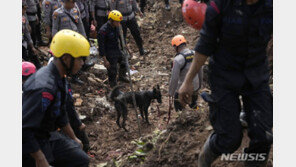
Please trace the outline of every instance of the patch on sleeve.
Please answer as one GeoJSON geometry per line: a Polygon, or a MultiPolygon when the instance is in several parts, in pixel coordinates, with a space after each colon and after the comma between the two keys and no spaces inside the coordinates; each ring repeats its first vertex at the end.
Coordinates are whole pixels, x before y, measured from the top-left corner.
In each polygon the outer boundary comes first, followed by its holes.
{"type": "Polygon", "coordinates": [[[51,101],[47,98],[42,98],[42,111],[45,112],[51,103],[51,101]]]}
{"type": "Polygon", "coordinates": [[[70,97],[71,96],[72,98],[72,90],[70,89],[68,89],[70,97]]]}
{"type": "Polygon", "coordinates": [[[53,95],[48,92],[42,92],[42,98],[45,98],[51,101],[54,99],[53,95]]]}

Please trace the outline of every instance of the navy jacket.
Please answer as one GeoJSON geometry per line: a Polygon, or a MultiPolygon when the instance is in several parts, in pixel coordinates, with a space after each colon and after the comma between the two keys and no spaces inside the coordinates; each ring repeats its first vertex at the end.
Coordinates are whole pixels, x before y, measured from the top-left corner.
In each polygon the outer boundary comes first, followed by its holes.
{"type": "Polygon", "coordinates": [[[273,11],[272,0],[259,0],[258,4],[250,6],[246,4],[245,0],[213,0],[208,3],[205,21],[200,32],[201,36],[195,48],[196,51],[207,56],[211,56],[209,66],[209,82],[212,87],[219,87],[240,90],[247,80],[255,87],[267,82],[269,78],[268,65],[266,53],[267,44],[271,37],[273,29],[273,11]]]}
{"type": "Polygon", "coordinates": [[[23,88],[22,109],[22,142],[23,154],[35,152],[40,149],[39,140],[47,140],[50,136],[50,132],[54,131],[59,127],[64,127],[68,122],[68,117],[65,111],[65,103],[67,95],[67,86],[65,78],[61,78],[58,71],[56,67],[53,63],[48,64],[50,65],[44,67],[39,70],[28,79],[24,84],[23,88]]]}
{"type": "Polygon", "coordinates": [[[119,46],[119,41],[120,37],[119,33],[119,29],[115,27],[112,27],[109,22],[107,22],[101,27],[98,35],[99,53],[100,56],[110,56],[117,55],[121,53],[119,46]]]}

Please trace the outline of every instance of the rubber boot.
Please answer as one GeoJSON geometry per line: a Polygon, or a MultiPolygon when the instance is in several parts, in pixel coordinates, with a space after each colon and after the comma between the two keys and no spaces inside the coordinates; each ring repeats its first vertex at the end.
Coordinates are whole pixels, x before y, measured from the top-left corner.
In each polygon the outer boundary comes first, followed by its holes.
{"type": "Polygon", "coordinates": [[[212,150],[210,148],[209,142],[210,140],[211,134],[206,141],[201,152],[200,152],[198,160],[198,167],[211,167],[211,164],[217,159],[219,155],[216,154],[212,152],[212,150]]]}
{"type": "Polygon", "coordinates": [[[82,85],[85,83],[83,81],[79,79],[78,75],[76,74],[77,75],[73,75],[71,81],[72,83],[82,85]]]}
{"type": "Polygon", "coordinates": [[[118,80],[124,82],[129,83],[129,80],[126,75],[126,71],[124,70],[119,70],[119,73],[118,80]]]}

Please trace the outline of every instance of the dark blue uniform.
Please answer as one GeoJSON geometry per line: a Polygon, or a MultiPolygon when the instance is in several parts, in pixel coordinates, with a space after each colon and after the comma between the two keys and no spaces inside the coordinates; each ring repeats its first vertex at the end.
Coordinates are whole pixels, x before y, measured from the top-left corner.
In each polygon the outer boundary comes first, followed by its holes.
{"type": "Polygon", "coordinates": [[[110,67],[108,70],[108,77],[110,86],[114,86],[117,82],[116,78],[117,74],[117,66],[118,62],[120,64],[120,68],[119,75],[123,75],[126,73],[127,67],[127,63],[119,47],[119,40],[120,38],[119,29],[115,27],[112,27],[109,22],[106,22],[100,29],[98,37],[99,49],[99,55],[102,56],[106,56],[106,58],[109,62],[110,63],[110,67]]]}
{"type": "Polygon", "coordinates": [[[65,111],[65,103],[67,95],[67,84],[65,78],[61,78],[55,65],[52,63],[47,66],[42,68],[30,77],[25,83],[23,87],[22,116],[22,134],[23,166],[35,166],[35,161],[29,154],[37,151],[41,149],[47,160],[51,165],[64,167],[69,166],[88,166],[89,162],[88,156],[80,149],[78,143],[66,137],[62,137],[59,133],[55,132],[58,127],[63,127],[68,124],[68,117],[65,111]],[[51,137],[51,131],[54,136],[55,137],[51,137]],[[50,136],[52,140],[49,140],[50,136]]]}
{"type": "Polygon", "coordinates": [[[210,139],[210,147],[214,153],[218,154],[225,153],[232,153],[240,146],[242,138],[242,127],[239,120],[239,116],[241,108],[239,96],[243,96],[243,107],[247,114],[248,128],[248,134],[251,140],[249,147],[244,151],[247,153],[268,153],[272,142],[273,106],[272,97],[268,83],[269,77],[268,65],[266,53],[267,44],[271,37],[273,29],[273,11],[272,0],[260,0],[254,5],[247,5],[245,0],[213,0],[208,3],[205,22],[200,33],[201,36],[196,46],[195,50],[200,53],[210,57],[209,66],[209,82],[212,92],[209,102],[210,110],[210,121],[214,128],[214,132],[210,139]]]}

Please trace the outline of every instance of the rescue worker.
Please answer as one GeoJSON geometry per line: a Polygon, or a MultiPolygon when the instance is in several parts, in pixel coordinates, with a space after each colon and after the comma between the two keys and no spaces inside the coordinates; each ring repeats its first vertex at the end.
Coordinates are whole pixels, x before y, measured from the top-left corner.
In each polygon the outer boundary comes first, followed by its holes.
{"type": "Polygon", "coordinates": [[[34,46],[29,30],[29,23],[25,14],[26,14],[27,5],[26,1],[22,1],[22,59],[26,61],[30,61],[34,63],[38,70],[41,66],[40,62],[37,56],[38,52],[34,46]]]}
{"type": "MultiPolygon", "coordinates": [[[[174,105],[175,111],[178,111],[183,110],[183,107],[179,101],[178,94],[178,90],[183,82],[188,71],[191,65],[191,63],[195,53],[194,51],[187,48],[186,44],[187,42],[184,36],[180,35],[176,35],[172,40],[172,45],[177,53],[174,59],[171,78],[169,88],[169,94],[170,98],[174,97],[174,105]]],[[[202,70],[200,70],[199,74],[197,74],[194,78],[193,82],[194,88],[194,92],[192,95],[192,101],[190,105],[189,106],[194,109],[197,107],[198,91],[201,87],[202,81],[202,70]]]]}
{"type": "Polygon", "coordinates": [[[121,23],[123,31],[124,38],[126,41],[127,32],[127,28],[129,29],[133,37],[134,38],[138,48],[141,56],[145,55],[147,52],[143,47],[143,40],[142,40],[139,28],[137,21],[135,17],[135,13],[138,13],[142,18],[143,16],[142,12],[138,8],[136,0],[112,0],[111,5],[111,9],[120,11],[121,12],[123,16],[123,20],[121,23]]]}
{"type": "MultiPolygon", "coordinates": [[[[52,37],[53,36],[59,31],[63,29],[70,29],[74,31],[78,32],[87,38],[84,28],[79,10],[76,6],[75,4],[76,0],[64,0],[64,2],[63,6],[54,11],[52,18],[53,17],[52,37]]],[[[76,83],[81,85],[85,83],[78,77],[78,72],[77,74],[72,76],[71,82],[76,83]]]]}
{"type": "Polygon", "coordinates": [[[27,13],[27,18],[29,22],[29,24],[31,28],[31,35],[34,45],[42,45],[43,43],[41,37],[40,29],[38,29],[39,19],[37,15],[38,11],[37,5],[39,5],[39,1],[37,0],[26,0],[27,6],[26,15],[27,13]]]}
{"type": "Polygon", "coordinates": [[[42,0],[36,0],[37,11],[38,23],[36,27],[37,31],[37,35],[38,37],[37,39],[39,40],[37,44],[37,46],[47,46],[47,44],[43,42],[41,31],[42,31],[41,25],[42,17],[41,15],[42,11],[41,7],[42,5],[42,0]]]}
{"type": "MultiPolygon", "coordinates": [[[[67,96],[66,109],[69,120],[70,125],[78,139],[80,139],[83,145],[83,150],[87,153],[89,149],[89,140],[87,135],[85,131],[86,125],[83,123],[81,121],[75,109],[74,103],[73,94],[70,83],[66,83],[68,84],[67,96]]],[[[47,65],[51,64],[54,57],[52,57],[53,59],[47,63],[49,64],[47,65]]]]}
{"type": "Polygon", "coordinates": [[[208,5],[204,23],[200,32],[200,37],[195,48],[196,53],[191,67],[179,91],[179,97],[182,103],[190,103],[190,99],[193,88],[192,81],[209,56],[209,84],[211,88],[211,94],[204,97],[208,101],[210,108],[210,120],[214,130],[205,143],[202,150],[199,154],[198,163],[198,167],[209,167],[216,158],[224,153],[232,153],[238,149],[241,144],[243,135],[242,128],[239,118],[241,107],[239,97],[241,94],[248,125],[248,135],[250,139],[249,146],[242,151],[248,155],[253,154],[263,156],[263,160],[253,159],[249,158],[244,162],[245,166],[265,166],[267,162],[272,142],[273,112],[273,99],[268,82],[269,76],[268,63],[266,53],[267,44],[271,37],[273,29],[273,0],[212,0],[208,5]]]}
{"type": "Polygon", "coordinates": [[[122,15],[119,11],[115,10],[114,10],[109,13],[108,19],[109,19],[107,23],[106,23],[102,26],[98,35],[99,51],[99,55],[103,58],[104,62],[104,66],[107,68],[108,72],[108,78],[110,87],[113,87],[117,85],[117,68],[118,70],[117,64],[120,64],[119,75],[119,80],[126,82],[130,81],[126,78],[127,67],[127,63],[125,58],[120,49],[119,44],[119,40],[120,38],[119,33],[119,29],[120,23],[122,20],[122,15]]]}
{"type": "Polygon", "coordinates": [[[24,84],[24,83],[30,76],[36,72],[36,68],[34,64],[30,62],[22,62],[22,84],[24,84]]]}
{"type": "Polygon", "coordinates": [[[81,18],[81,16],[78,9],[75,6],[75,4],[76,0],[64,0],[64,5],[56,10],[54,12],[52,18],[53,22],[52,23],[52,36],[53,36],[59,31],[65,29],[69,29],[78,32],[84,36],[85,38],[86,36],[86,35],[81,18]]]}
{"type": "Polygon", "coordinates": [[[82,22],[83,24],[87,39],[89,39],[90,28],[89,17],[89,1],[87,0],[77,0],[76,2],[77,8],[78,8],[81,15],[82,22]]]}
{"type": "Polygon", "coordinates": [[[110,0],[90,0],[90,11],[92,16],[93,22],[96,27],[97,32],[99,33],[100,29],[108,20],[108,15],[110,11],[110,0]]]}
{"type": "Polygon", "coordinates": [[[42,3],[43,21],[44,25],[45,23],[46,36],[48,39],[50,44],[52,37],[52,16],[54,11],[63,6],[63,1],[61,0],[44,0],[42,3]]]}
{"type": "Polygon", "coordinates": [[[22,134],[23,166],[29,167],[34,166],[60,166],[83,167],[87,167],[89,164],[89,159],[86,153],[81,149],[82,145],[81,141],[76,137],[68,121],[68,118],[66,112],[66,104],[68,91],[66,75],[78,73],[83,64],[83,57],[89,56],[89,50],[90,46],[87,40],[80,34],[71,30],[62,30],[55,35],[51,43],[50,48],[55,57],[53,62],[39,70],[28,79],[23,86],[22,117],[22,134]],[[67,137],[63,137],[61,134],[56,132],[57,128],[60,128],[67,137]]]}

